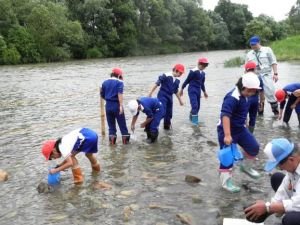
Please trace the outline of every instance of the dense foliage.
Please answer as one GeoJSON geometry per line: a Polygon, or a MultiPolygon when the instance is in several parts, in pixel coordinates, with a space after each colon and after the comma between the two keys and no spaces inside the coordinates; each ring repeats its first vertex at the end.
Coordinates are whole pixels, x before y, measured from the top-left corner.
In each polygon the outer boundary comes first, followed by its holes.
{"type": "Polygon", "coordinates": [[[233,3],[228,0],[220,0],[214,11],[207,11],[203,9],[201,0],[25,0],[0,0],[0,64],[14,64],[61,61],[73,58],[82,59],[86,58],[117,57],[136,55],[158,54],[193,51],[200,51],[212,49],[230,49],[245,48],[250,35],[257,34],[262,37],[263,43],[284,38],[290,33],[294,34],[300,32],[300,0],[298,0],[289,13],[289,18],[285,21],[277,22],[272,18],[264,15],[254,18],[246,5],[233,3]]]}

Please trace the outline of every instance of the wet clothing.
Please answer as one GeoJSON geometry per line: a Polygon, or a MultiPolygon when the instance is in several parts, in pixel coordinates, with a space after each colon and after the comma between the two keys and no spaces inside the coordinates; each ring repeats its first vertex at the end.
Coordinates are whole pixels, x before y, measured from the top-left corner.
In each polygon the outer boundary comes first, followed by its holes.
{"type": "Polygon", "coordinates": [[[278,172],[273,174],[271,178],[271,185],[273,189],[276,193],[271,202],[282,202],[285,210],[285,213],[281,223],[284,225],[294,225],[299,224],[300,218],[300,194],[299,196],[300,190],[300,166],[299,164],[295,172],[295,173],[286,172],[286,176],[282,173],[278,172]]]}
{"type": "Polygon", "coordinates": [[[259,92],[262,91],[263,91],[263,82],[261,76],[258,76],[258,77],[260,81],[260,86],[261,88],[258,92],[257,90],[257,94],[248,98],[249,104],[249,126],[254,127],[255,127],[256,119],[258,111],[259,105],[259,92]]]}
{"type": "Polygon", "coordinates": [[[66,158],[71,155],[72,152],[96,153],[98,152],[98,137],[97,133],[92,130],[88,128],[80,128],[75,130],[74,130],[69,133],[61,138],[61,143],[59,143],[58,147],[60,152],[61,152],[63,158],[66,158]]]}
{"type": "MultiPolygon", "coordinates": [[[[248,99],[242,96],[241,95],[237,87],[228,93],[225,97],[223,101],[220,118],[220,121],[217,128],[218,138],[219,144],[221,149],[225,147],[224,140],[224,133],[222,121],[223,116],[226,116],[230,118],[230,126],[232,139],[232,143],[238,143],[250,157],[254,157],[258,154],[259,150],[259,145],[255,138],[249,131],[245,126],[245,124],[249,108],[249,104],[248,99]]],[[[233,165],[227,167],[221,164],[220,165],[220,169],[230,169],[233,165]]]]}
{"type": "MultiPolygon", "coordinates": [[[[300,89],[300,83],[293,83],[284,87],[283,90],[287,93],[288,97],[288,100],[286,104],[286,100],[282,101],[280,104],[280,109],[284,109],[285,106],[285,109],[283,119],[284,122],[288,123],[289,121],[293,110],[291,109],[291,105],[293,105],[297,99],[297,97],[292,93],[295,91],[299,89],[300,89]]],[[[299,124],[300,126],[300,116],[299,118],[300,110],[300,103],[298,103],[295,109],[295,110],[298,115],[299,124]]]]}
{"type": "MultiPolygon", "coordinates": [[[[136,101],[141,105],[141,111],[146,114],[147,118],[153,118],[151,122],[146,126],[145,130],[148,131],[156,133],[158,133],[159,127],[160,122],[162,118],[163,118],[165,114],[165,110],[162,103],[156,98],[144,97],[142,97],[136,101]]],[[[136,114],[139,115],[139,112],[136,114]]]]}
{"type": "Polygon", "coordinates": [[[250,61],[254,61],[256,63],[257,67],[257,72],[262,78],[264,86],[264,93],[268,102],[272,103],[276,102],[275,93],[275,88],[272,75],[272,66],[273,64],[277,64],[277,61],[275,56],[271,48],[262,46],[261,47],[258,51],[250,50],[247,54],[246,59],[246,63],[250,61]]]}
{"type": "Polygon", "coordinates": [[[173,113],[173,94],[176,94],[178,91],[180,80],[175,77],[172,74],[168,73],[167,73],[160,75],[156,83],[160,88],[159,93],[158,91],[157,97],[163,105],[165,110],[164,123],[166,125],[170,125],[173,113]]]}
{"type": "Polygon", "coordinates": [[[194,115],[198,115],[200,109],[200,105],[201,91],[206,92],[205,85],[205,72],[196,68],[189,72],[188,76],[182,86],[182,90],[183,89],[188,85],[189,85],[188,89],[188,93],[190,101],[191,107],[191,114],[194,115]]]}
{"type": "Polygon", "coordinates": [[[129,135],[126,123],[124,111],[121,115],[119,114],[120,110],[120,106],[118,96],[118,94],[123,94],[124,85],[123,81],[113,77],[103,82],[100,95],[101,95],[101,97],[105,99],[106,103],[106,116],[109,129],[109,135],[112,136],[116,136],[116,120],[118,124],[122,135],[129,135]]]}

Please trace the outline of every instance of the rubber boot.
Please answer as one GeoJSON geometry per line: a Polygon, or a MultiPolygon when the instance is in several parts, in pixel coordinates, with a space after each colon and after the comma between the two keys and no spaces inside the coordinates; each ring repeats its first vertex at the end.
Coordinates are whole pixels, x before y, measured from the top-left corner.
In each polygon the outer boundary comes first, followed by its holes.
{"type": "Polygon", "coordinates": [[[259,103],[258,111],[258,115],[262,116],[264,113],[264,103],[263,101],[260,105],[259,103]]]}
{"type": "Polygon", "coordinates": [[[101,171],[101,168],[99,163],[98,163],[91,165],[92,169],[93,172],[98,173],[101,171]]]}
{"type": "Polygon", "coordinates": [[[234,185],[232,181],[232,173],[229,169],[229,171],[224,171],[220,172],[220,179],[222,187],[226,190],[232,193],[236,193],[240,191],[240,187],[234,185]]]}
{"type": "Polygon", "coordinates": [[[248,126],[248,130],[253,134],[254,130],[254,126],[248,126]]]}
{"type": "Polygon", "coordinates": [[[164,129],[166,130],[170,130],[171,128],[171,123],[164,123],[164,129]]]}
{"type": "Polygon", "coordinates": [[[148,143],[153,143],[157,140],[158,136],[158,132],[149,132],[149,136],[150,136],[148,140],[148,143]]]}
{"type": "Polygon", "coordinates": [[[198,115],[192,115],[192,124],[198,126],[199,123],[198,119],[198,115]]]}
{"type": "Polygon", "coordinates": [[[122,135],[122,141],[124,145],[129,144],[130,138],[130,134],[126,135],[122,135]]]}
{"type": "Polygon", "coordinates": [[[242,160],[240,166],[240,170],[246,174],[250,177],[254,179],[259,179],[261,176],[261,174],[252,168],[254,159],[248,159],[246,158],[242,160]]]}
{"type": "Polygon", "coordinates": [[[72,169],[73,177],[74,181],[74,185],[75,184],[77,185],[82,184],[84,179],[83,178],[82,172],[80,167],[76,167],[78,168],[72,169]]]}
{"type": "Polygon", "coordinates": [[[115,145],[116,143],[117,136],[115,135],[110,135],[109,138],[109,144],[111,145],[115,145]]]}
{"type": "Polygon", "coordinates": [[[278,107],[278,103],[276,102],[272,102],[270,103],[272,110],[272,111],[276,117],[277,116],[279,115],[278,107]]]}

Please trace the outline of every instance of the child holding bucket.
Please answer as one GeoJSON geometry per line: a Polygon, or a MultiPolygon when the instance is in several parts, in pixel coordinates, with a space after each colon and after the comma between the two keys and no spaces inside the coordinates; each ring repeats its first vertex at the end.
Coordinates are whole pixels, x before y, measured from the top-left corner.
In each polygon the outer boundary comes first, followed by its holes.
{"type": "Polygon", "coordinates": [[[200,109],[200,105],[201,91],[202,90],[205,98],[208,98],[208,95],[206,91],[205,84],[205,74],[204,70],[208,65],[209,64],[207,58],[200,58],[198,61],[198,65],[199,66],[194,69],[190,70],[190,71],[180,91],[180,96],[184,95],[183,94],[183,89],[188,85],[189,85],[188,89],[188,93],[190,101],[191,106],[190,117],[191,122],[195,125],[198,126],[198,114],[200,109]]]}
{"type": "Polygon", "coordinates": [[[130,139],[130,135],[128,132],[123,106],[123,91],[124,87],[123,78],[123,71],[119,68],[114,68],[111,73],[111,78],[110,78],[103,82],[102,86],[100,90],[100,94],[101,98],[105,99],[106,103],[105,107],[106,109],[106,116],[109,129],[109,141],[110,145],[115,145],[117,137],[116,132],[117,132],[116,127],[116,120],[118,124],[122,135],[122,140],[123,144],[128,144],[130,139]]]}
{"type": "Polygon", "coordinates": [[[49,140],[44,143],[42,149],[42,153],[47,160],[57,159],[63,157],[64,161],[55,168],[50,169],[49,173],[54,174],[67,169],[71,167],[73,175],[74,180],[74,184],[79,184],[83,183],[83,177],[81,169],[76,158],[76,155],[81,152],[84,152],[86,156],[90,161],[93,172],[100,172],[100,165],[97,160],[94,154],[98,152],[98,137],[97,133],[92,130],[88,128],[80,128],[72,131],[62,137],[55,140],[49,140]]]}
{"type": "MultiPolygon", "coordinates": [[[[246,159],[242,161],[241,170],[253,178],[258,178],[261,176],[258,172],[251,168],[251,163],[258,153],[259,151],[259,145],[254,137],[245,126],[245,124],[249,108],[248,97],[255,95],[260,88],[260,83],[256,74],[249,72],[241,77],[238,81],[235,88],[226,95],[223,101],[220,118],[220,121],[217,128],[218,135],[218,139],[221,150],[227,146],[229,146],[233,143],[239,144],[244,150],[246,159]]],[[[240,188],[234,185],[232,181],[232,170],[233,164],[224,166],[221,160],[219,169],[221,185],[225,189],[233,193],[240,191],[240,188]]]]}
{"type": "Polygon", "coordinates": [[[164,107],[166,111],[164,118],[164,129],[169,130],[171,127],[171,122],[173,111],[173,94],[175,94],[179,101],[180,105],[183,105],[183,103],[180,95],[178,90],[180,81],[178,78],[179,77],[184,73],[184,66],[181,64],[176,64],[173,68],[172,73],[165,73],[159,76],[158,80],[157,81],[151,90],[149,94],[149,97],[151,97],[153,93],[159,85],[160,89],[156,97],[160,100],[164,107]]]}

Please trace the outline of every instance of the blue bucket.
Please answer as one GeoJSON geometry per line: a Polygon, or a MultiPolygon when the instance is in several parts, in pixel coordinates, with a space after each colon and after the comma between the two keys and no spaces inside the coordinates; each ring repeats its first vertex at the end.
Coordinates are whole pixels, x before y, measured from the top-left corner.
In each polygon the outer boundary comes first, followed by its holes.
{"type": "Polygon", "coordinates": [[[221,164],[227,167],[231,165],[236,161],[243,159],[243,156],[239,149],[238,149],[236,144],[231,144],[230,146],[226,146],[225,148],[219,150],[218,153],[218,159],[220,160],[221,164]]]}
{"type": "Polygon", "coordinates": [[[61,178],[60,172],[58,172],[54,174],[50,174],[49,172],[48,177],[48,184],[51,185],[58,185],[60,182],[60,176],[61,178]]]}

